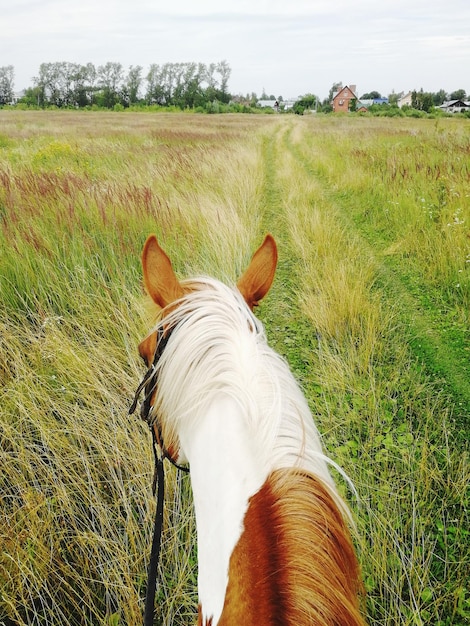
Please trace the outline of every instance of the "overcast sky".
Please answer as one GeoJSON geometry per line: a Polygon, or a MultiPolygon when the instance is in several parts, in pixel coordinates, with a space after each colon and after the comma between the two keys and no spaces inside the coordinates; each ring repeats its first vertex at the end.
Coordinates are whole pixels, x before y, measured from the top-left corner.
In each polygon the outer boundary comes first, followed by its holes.
{"type": "Polygon", "coordinates": [[[145,76],[151,63],[199,61],[206,64],[226,60],[232,69],[228,87],[231,93],[265,92],[285,99],[309,93],[325,98],[334,82],[357,85],[358,95],[374,90],[384,94],[415,89],[435,92],[442,88],[448,92],[461,88],[470,93],[470,0],[234,0],[230,2],[219,0],[0,0],[0,66],[13,65],[15,69],[15,90],[30,86],[42,62],[66,61],[99,66],[109,61],[120,62],[126,70],[131,65],[143,65],[145,76]]]}

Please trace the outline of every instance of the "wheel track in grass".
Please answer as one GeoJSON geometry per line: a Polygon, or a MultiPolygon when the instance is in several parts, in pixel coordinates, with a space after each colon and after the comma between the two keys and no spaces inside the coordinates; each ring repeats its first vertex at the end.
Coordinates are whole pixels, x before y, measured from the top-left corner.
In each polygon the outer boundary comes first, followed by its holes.
{"type": "Polygon", "coordinates": [[[278,140],[291,130],[291,125],[287,126],[283,123],[276,125],[272,132],[264,136],[262,147],[262,157],[264,165],[263,199],[261,227],[263,234],[271,232],[276,239],[279,256],[275,280],[271,290],[272,299],[276,302],[275,310],[266,305],[260,309],[261,317],[267,328],[270,342],[274,349],[287,358],[294,374],[304,388],[315,385],[311,363],[316,340],[316,336],[310,321],[300,310],[293,284],[293,277],[297,274],[295,267],[300,261],[290,242],[289,229],[286,219],[281,186],[278,181],[281,161],[278,140]]]}
{"type": "Polygon", "coordinates": [[[363,225],[359,226],[351,216],[348,202],[342,202],[341,196],[323,175],[316,171],[314,162],[302,152],[302,146],[293,143],[291,131],[283,134],[283,146],[308,176],[313,177],[320,190],[320,195],[335,209],[335,216],[341,223],[360,243],[367,256],[373,260],[383,297],[399,314],[408,343],[416,358],[436,385],[436,389],[440,388],[451,398],[454,417],[463,429],[463,436],[468,435],[470,411],[470,339],[468,330],[451,324],[446,325],[442,317],[443,313],[433,305],[432,297],[419,280],[418,273],[414,274],[395,258],[380,251],[377,246],[381,236],[375,231],[363,225]]]}

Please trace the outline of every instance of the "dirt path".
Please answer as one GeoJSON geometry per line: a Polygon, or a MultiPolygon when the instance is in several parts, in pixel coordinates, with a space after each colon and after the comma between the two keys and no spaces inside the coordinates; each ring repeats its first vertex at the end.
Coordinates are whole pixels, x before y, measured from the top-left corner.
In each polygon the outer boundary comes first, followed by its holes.
{"type": "Polygon", "coordinates": [[[272,288],[271,301],[276,303],[274,310],[271,306],[264,306],[261,313],[268,332],[271,345],[289,360],[290,365],[296,377],[304,386],[312,383],[312,372],[309,366],[316,339],[309,320],[299,309],[292,278],[298,273],[297,267],[300,261],[296,254],[290,238],[288,221],[285,212],[282,187],[279,177],[283,164],[278,142],[290,130],[290,125],[281,124],[275,127],[274,132],[264,137],[262,149],[262,156],[264,164],[264,183],[263,196],[264,200],[262,226],[263,232],[272,232],[278,245],[279,258],[275,281],[272,288]]]}

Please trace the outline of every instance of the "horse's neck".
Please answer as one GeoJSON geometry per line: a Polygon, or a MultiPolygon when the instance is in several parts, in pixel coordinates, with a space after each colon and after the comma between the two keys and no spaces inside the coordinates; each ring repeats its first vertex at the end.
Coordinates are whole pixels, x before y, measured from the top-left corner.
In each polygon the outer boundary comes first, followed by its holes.
{"type": "Polygon", "coordinates": [[[256,442],[260,440],[251,433],[240,404],[228,395],[221,394],[212,403],[206,412],[179,434],[182,449],[190,464],[198,538],[198,579],[200,610],[199,626],[226,626],[236,624],[263,626],[277,623],[303,625],[344,623],[353,626],[363,625],[357,598],[360,582],[358,567],[351,540],[333,493],[324,477],[315,477],[300,467],[277,469],[268,467],[272,450],[257,449],[256,442]]]}
{"type": "Polygon", "coordinates": [[[256,449],[254,438],[250,438],[239,404],[227,395],[220,395],[210,406],[206,414],[195,423],[194,427],[180,433],[181,445],[190,464],[198,538],[198,577],[199,599],[202,609],[203,625],[212,618],[211,623],[215,626],[222,612],[227,588],[230,557],[242,533],[244,518],[250,497],[258,491],[266,480],[267,474],[261,450],[256,449]]]}

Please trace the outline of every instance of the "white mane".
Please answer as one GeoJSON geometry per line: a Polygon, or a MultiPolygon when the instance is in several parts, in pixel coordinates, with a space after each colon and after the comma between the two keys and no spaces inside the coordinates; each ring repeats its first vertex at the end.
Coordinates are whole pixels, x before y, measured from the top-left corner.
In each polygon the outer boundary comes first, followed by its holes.
{"type": "MultiPolygon", "coordinates": [[[[317,475],[335,492],[327,464],[334,464],[323,453],[319,435],[305,399],[285,361],[268,346],[263,325],[252,313],[237,290],[228,287],[215,279],[204,277],[181,283],[191,290],[158,325],[173,330],[159,363],[158,386],[153,410],[161,423],[165,442],[179,440],[180,432],[190,424],[193,429],[215,397],[228,395],[239,404],[244,419],[248,442],[257,442],[257,453],[265,475],[276,469],[295,467],[317,475]]],[[[225,418],[221,415],[221,428],[225,418]]]]}
{"type": "Polygon", "coordinates": [[[323,454],[320,438],[305,399],[284,360],[268,346],[263,326],[252,313],[239,292],[211,278],[201,278],[181,283],[187,294],[165,311],[156,328],[170,333],[167,344],[157,364],[157,384],[151,417],[158,419],[165,446],[179,462],[190,462],[198,541],[198,590],[202,624],[217,624],[223,611],[229,582],[230,559],[241,537],[250,501],[277,469],[284,478],[291,476],[290,467],[317,477],[325,486],[345,516],[349,517],[348,509],[341,499],[329,474],[328,464],[335,465],[323,454]]]}

